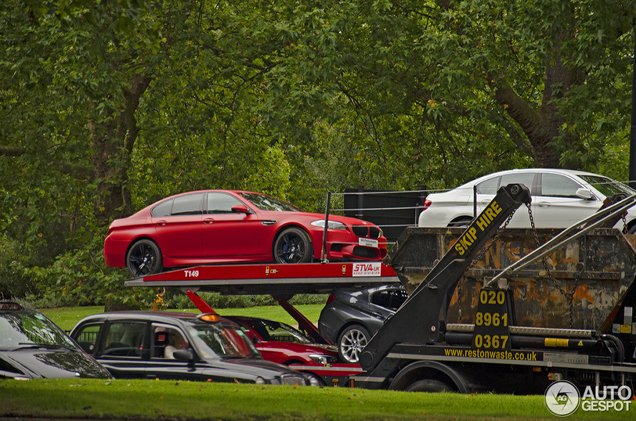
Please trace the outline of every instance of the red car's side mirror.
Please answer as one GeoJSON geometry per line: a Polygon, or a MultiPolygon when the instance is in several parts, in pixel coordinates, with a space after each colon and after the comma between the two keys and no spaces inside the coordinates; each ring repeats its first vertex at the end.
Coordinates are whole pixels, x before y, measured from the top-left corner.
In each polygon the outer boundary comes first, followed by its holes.
{"type": "Polygon", "coordinates": [[[248,209],[246,205],[235,205],[237,206],[233,206],[231,209],[233,213],[242,213],[249,214],[248,209]]]}

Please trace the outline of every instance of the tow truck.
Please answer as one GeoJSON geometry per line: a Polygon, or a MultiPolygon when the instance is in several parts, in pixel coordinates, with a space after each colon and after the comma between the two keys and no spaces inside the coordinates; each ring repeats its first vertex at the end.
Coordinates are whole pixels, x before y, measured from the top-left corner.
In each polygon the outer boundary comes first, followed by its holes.
{"type": "MultiPolygon", "coordinates": [[[[407,228],[381,263],[329,263],[298,265],[249,265],[203,266],[158,274],[127,281],[126,286],[167,286],[229,294],[270,294],[286,307],[288,297],[296,293],[324,293],[335,287],[365,286],[401,282],[411,295],[368,343],[355,370],[332,377],[341,385],[374,389],[475,392],[540,393],[554,380],[569,380],[581,386],[632,385],[636,375],[636,325],[631,317],[636,300],[636,249],[636,238],[611,227],[636,200],[636,195],[617,199],[592,216],[563,231],[506,229],[507,223],[518,208],[525,204],[529,211],[531,198],[527,188],[519,183],[500,188],[493,200],[465,229],[452,228],[444,229],[407,228]]],[[[321,340],[315,327],[297,311],[291,310],[291,314],[316,341],[321,340]]]]}
{"type": "MultiPolygon", "coordinates": [[[[126,286],[176,287],[181,289],[202,313],[217,313],[196,293],[201,292],[217,292],[227,295],[270,295],[297,321],[299,329],[318,344],[332,345],[329,341],[322,337],[313,323],[309,320],[288,301],[293,295],[302,293],[315,294],[329,293],[335,288],[363,288],[400,282],[392,268],[380,262],[355,262],[327,263],[316,264],[247,264],[225,265],[206,265],[175,270],[133,279],[125,282],[126,286]]],[[[345,386],[349,384],[349,377],[364,372],[359,364],[326,362],[322,365],[312,365],[291,364],[289,368],[319,376],[323,384],[334,386],[345,386]]]]}
{"type": "MultiPolygon", "coordinates": [[[[364,374],[352,377],[357,387],[417,391],[458,391],[462,393],[489,392],[540,394],[553,380],[568,380],[580,386],[631,385],[636,377],[635,335],[631,312],[636,299],[634,280],[634,249],[617,229],[608,230],[617,240],[610,245],[600,246],[590,235],[599,227],[605,226],[633,205],[635,196],[626,197],[560,233],[503,270],[488,271],[482,267],[481,281],[466,287],[471,306],[464,300],[464,310],[467,314],[455,313],[455,320],[449,320],[448,310],[453,299],[455,307],[460,306],[462,297],[457,295],[457,286],[468,270],[492,246],[503,245],[498,239],[505,232],[502,228],[521,204],[529,207],[531,198],[527,188],[517,183],[500,188],[494,199],[478,217],[452,241],[444,256],[434,265],[400,308],[367,344],[360,359],[364,374]],[[600,325],[586,329],[567,326],[568,319],[574,324],[574,317],[564,317],[568,311],[573,314],[572,302],[581,278],[591,279],[603,273],[610,275],[610,282],[624,285],[615,298],[610,296],[604,305],[609,309],[600,325]],[[544,266],[528,277],[550,279],[563,293],[561,298],[544,289],[543,303],[529,308],[537,314],[534,320],[550,321],[551,299],[563,306],[554,310],[561,320],[558,326],[548,323],[542,326],[519,324],[525,310],[519,298],[529,297],[512,276],[533,265],[544,266]],[[574,279],[558,282],[559,273],[545,263],[545,257],[559,250],[570,258],[560,260],[575,267],[574,279]],[[623,259],[622,268],[612,267],[614,252],[623,259]],[[582,239],[590,244],[574,243],[582,239]],[[619,252],[619,244],[626,248],[619,252]],[[602,253],[594,253],[597,247],[602,253]]],[[[409,236],[417,238],[416,232],[408,228],[384,261],[393,267],[403,283],[410,284],[426,259],[421,255],[431,251],[408,242],[409,236]]],[[[512,246],[504,249],[510,255],[512,246]]]]}

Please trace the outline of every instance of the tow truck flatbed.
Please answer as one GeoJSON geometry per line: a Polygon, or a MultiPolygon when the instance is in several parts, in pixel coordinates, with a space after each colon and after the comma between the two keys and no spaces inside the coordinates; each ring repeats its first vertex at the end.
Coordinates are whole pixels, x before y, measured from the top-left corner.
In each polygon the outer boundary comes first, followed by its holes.
{"type": "Polygon", "coordinates": [[[225,295],[248,295],[268,294],[278,296],[284,296],[307,293],[328,293],[334,288],[356,287],[361,288],[400,282],[392,267],[380,262],[340,262],[334,263],[286,264],[249,264],[193,266],[132,279],[125,282],[126,286],[135,287],[139,286],[150,287],[174,287],[203,292],[218,292],[225,295]]]}

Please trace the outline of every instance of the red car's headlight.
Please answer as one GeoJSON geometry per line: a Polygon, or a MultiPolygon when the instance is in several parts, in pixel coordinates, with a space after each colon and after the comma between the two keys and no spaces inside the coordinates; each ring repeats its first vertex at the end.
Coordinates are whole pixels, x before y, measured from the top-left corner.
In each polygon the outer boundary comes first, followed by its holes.
{"type": "MultiPolygon", "coordinates": [[[[341,230],[346,231],[346,227],[343,223],[335,221],[328,221],[328,229],[333,230],[341,230]]],[[[322,228],[324,228],[325,224],[325,220],[318,220],[311,222],[311,226],[316,226],[322,228]]]]}

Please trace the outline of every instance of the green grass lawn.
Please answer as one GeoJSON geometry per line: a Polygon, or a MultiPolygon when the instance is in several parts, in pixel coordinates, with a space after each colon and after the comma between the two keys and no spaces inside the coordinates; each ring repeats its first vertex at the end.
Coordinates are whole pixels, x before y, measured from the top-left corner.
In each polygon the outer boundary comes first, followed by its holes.
{"type": "MultiPolygon", "coordinates": [[[[556,420],[545,408],[543,395],[537,396],[435,394],[336,388],[273,386],[142,380],[46,380],[26,381],[0,380],[0,417],[24,418],[162,420],[283,420],[295,421],[314,420],[446,420],[533,420],[537,419],[556,420]]],[[[40,310],[64,329],[69,330],[83,317],[103,311],[103,307],[69,307],[40,310]]],[[[220,314],[264,317],[292,324],[297,324],[279,305],[236,309],[218,309],[220,314]]],[[[631,412],[585,412],[581,409],[570,419],[632,420],[636,405],[631,412]]],[[[310,320],[316,324],[323,304],[295,306],[310,320]]],[[[183,310],[197,314],[198,310],[183,310]]]]}
{"type": "MultiPolygon", "coordinates": [[[[358,389],[252,385],[142,380],[72,380],[0,381],[0,417],[24,418],[95,419],[126,419],[147,420],[151,419],[190,420],[339,420],[417,420],[421,419],[450,420],[479,419],[514,420],[557,419],[545,409],[543,396],[433,394],[366,390],[358,389]]],[[[630,412],[590,413],[579,410],[571,419],[628,420],[634,417],[630,412]]]]}
{"type": "MultiPolygon", "coordinates": [[[[92,306],[90,307],[65,307],[39,310],[64,330],[71,330],[79,320],[86,316],[104,311],[104,306],[92,306]]],[[[218,309],[217,312],[222,315],[235,315],[261,317],[278,321],[293,325],[297,325],[297,323],[283,308],[277,305],[267,306],[244,308],[240,308],[218,309]]],[[[294,306],[311,321],[316,324],[324,304],[311,304],[307,305],[298,305],[294,306]]],[[[199,310],[190,309],[185,310],[168,310],[171,311],[183,311],[195,313],[199,313],[199,310]]]]}

